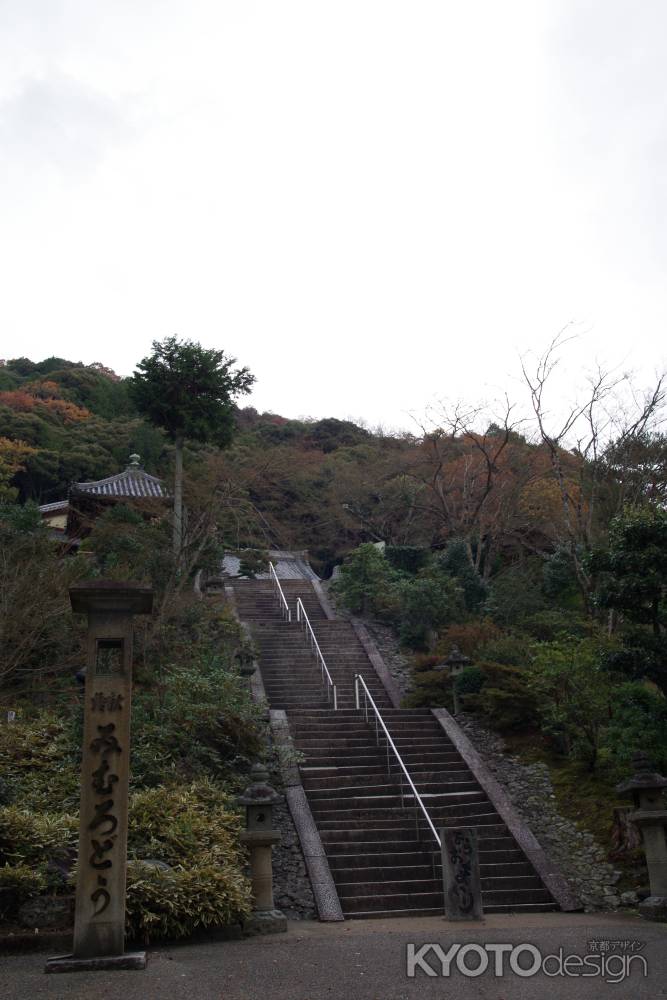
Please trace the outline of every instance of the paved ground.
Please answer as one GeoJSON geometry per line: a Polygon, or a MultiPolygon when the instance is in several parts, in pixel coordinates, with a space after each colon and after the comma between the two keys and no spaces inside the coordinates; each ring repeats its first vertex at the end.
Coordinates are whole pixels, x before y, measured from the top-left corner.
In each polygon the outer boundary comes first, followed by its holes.
{"type": "MultiPolygon", "coordinates": [[[[146,971],[44,975],[44,955],[34,954],[0,958],[0,997],[4,1000],[47,998],[58,1000],[262,1000],[462,1000],[570,1000],[667,1000],[667,927],[617,915],[604,916],[553,914],[532,917],[504,916],[488,917],[483,924],[452,924],[438,918],[356,921],[334,924],[292,922],[287,933],[263,938],[156,949],[150,952],[146,971]],[[612,960],[608,978],[621,980],[607,983],[588,967],[589,977],[546,976],[541,972],[525,978],[507,969],[502,977],[493,976],[493,953],[486,973],[472,979],[461,974],[453,957],[451,976],[442,978],[439,958],[431,951],[424,953],[424,961],[439,974],[433,978],[418,968],[412,980],[405,974],[408,944],[438,943],[446,954],[452,944],[532,943],[546,956],[562,948],[565,955],[598,955],[589,949],[592,941],[607,942],[616,955],[630,955],[633,942],[641,942],[649,973],[644,979],[640,962],[633,962],[629,979],[620,979],[624,958],[612,960]],[[622,953],[613,942],[627,942],[622,953]]],[[[473,969],[479,958],[470,951],[465,961],[473,969]]],[[[533,961],[525,952],[518,965],[533,961]]]]}

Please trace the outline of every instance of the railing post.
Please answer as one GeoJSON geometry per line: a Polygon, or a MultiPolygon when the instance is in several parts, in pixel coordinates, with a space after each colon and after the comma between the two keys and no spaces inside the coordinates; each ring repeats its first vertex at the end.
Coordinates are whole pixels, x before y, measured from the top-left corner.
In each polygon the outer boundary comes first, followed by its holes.
{"type": "Polygon", "coordinates": [[[355,706],[358,711],[360,709],[359,686],[359,676],[355,674],[355,706]]]}
{"type": "Polygon", "coordinates": [[[337,692],[336,685],[333,685],[333,697],[334,709],[336,712],[337,708],[337,692]]]}

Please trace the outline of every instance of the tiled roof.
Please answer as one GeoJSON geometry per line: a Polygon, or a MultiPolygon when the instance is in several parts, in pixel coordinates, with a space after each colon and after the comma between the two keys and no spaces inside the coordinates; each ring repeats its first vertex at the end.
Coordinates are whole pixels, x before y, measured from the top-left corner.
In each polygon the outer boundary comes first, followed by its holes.
{"type": "MultiPolygon", "coordinates": [[[[279,579],[288,580],[298,580],[302,579],[315,580],[320,579],[308,564],[305,552],[291,552],[283,550],[269,550],[269,558],[273,562],[275,571],[279,579]]],[[[222,559],[222,571],[224,575],[232,577],[239,576],[240,560],[239,556],[227,552],[222,559]]],[[[255,579],[270,579],[270,573],[255,573],[255,579]]]]}
{"type": "Polygon", "coordinates": [[[53,512],[59,510],[66,511],[69,506],[69,501],[65,499],[38,506],[41,514],[53,512]]]}
{"type": "Polygon", "coordinates": [[[81,482],[73,484],[71,492],[113,497],[154,498],[164,498],[169,495],[159,478],[149,475],[139,466],[139,456],[133,455],[129,466],[122,473],[95,482],[81,482]]]}

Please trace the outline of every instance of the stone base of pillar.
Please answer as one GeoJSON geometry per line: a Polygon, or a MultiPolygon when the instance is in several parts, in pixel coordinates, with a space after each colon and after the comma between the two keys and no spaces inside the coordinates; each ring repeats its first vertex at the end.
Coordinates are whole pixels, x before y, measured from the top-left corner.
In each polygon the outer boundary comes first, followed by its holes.
{"type": "Polygon", "coordinates": [[[253,911],[249,917],[244,920],[242,926],[244,935],[248,936],[284,932],[287,930],[287,920],[283,913],[278,909],[262,911],[253,911]]]}
{"type": "Polygon", "coordinates": [[[638,909],[641,916],[645,919],[655,921],[667,921],[667,896],[650,896],[640,903],[638,909]]]}
{"type": "Polygon", "coordinates": [[[146,952],[134,952],[116,956],[110,956],[87,958],[76,958],[72,955],[57,957],[47,960],[45,968],[45,973],[54,973],[120,970],[141,970],[146,968],[146,952]]]}

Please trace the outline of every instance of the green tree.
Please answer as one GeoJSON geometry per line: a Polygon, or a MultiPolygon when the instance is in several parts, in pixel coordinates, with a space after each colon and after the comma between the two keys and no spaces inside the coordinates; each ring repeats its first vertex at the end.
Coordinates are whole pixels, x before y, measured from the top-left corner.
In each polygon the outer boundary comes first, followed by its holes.
{"type": "Polygon", "coordinates": [[[650,626],[654,636],[664,634],[667,616],[667,511],[660,507],[644,506],[627,508],[611,522],[607,551],[596,553],[591,560],[592,568],[601,576],[596,600],[599,606],[619,611],[632,622],[650,626]]]}
{"type": "Polygon", "coordinates": [[[399,588],[401,597],[399,634],[403,644],[414,649],[422,649],[433,648],[437,639],[437,632],[453,622],[462,619],[464,612],[463,593],[457,581],[444,572],[441,567],[436,565],[427,567],[419,572],[416,577],[404,579],[399,588]]]}
{"type": "Polygon", "coordinates": [[[380,550],[373,543],[364,543],[348,555],[341,567],[340,577],[333,586],[334,592],[352,613],[386,615],[390,611],[395,614],[398,610],[399,597],[397,588],[401,576],[393,569],[380,550]]]}
{"type": "Polygon", "coordinates": [[[130,381],[130,393],[137,407],[150,421],[163,429],[175,446],[174,511],[173,539],[175,553],[180,553],[182,542],[183,472],[183,447],[186,438],[223,447],[231,442],[234,423],[234,398],[248,392],[255,380],[247,368],[233,369],[236,359],[225,356],[223,351],[203,348],[200,344],[171,336],[162,341],[153,341],[153,353],[140,362],[130,381]]]}
{"type": "Polygon", "coordinates": [[[610,707],[614,686],[612,676],[602,666],[604,651],[602,644],[593,640],[568,639],[560,642],[547,642],[536,645],[529,675],[529,689],[536,698],[544,730],[563,741],[569,753],[585,762],[591,771],[596,768],[600,748],[610,715],[610,707]]]}
{"type": "Polygon", "coordinates": [[[471,611],[478,610],[487,598],[488,590],[486,583],[481,577],[470,558],[469,547],[464,539],[451,539],[439,559],[441,567],[454,578],[462,589],[466,610],[471,611]]]}

